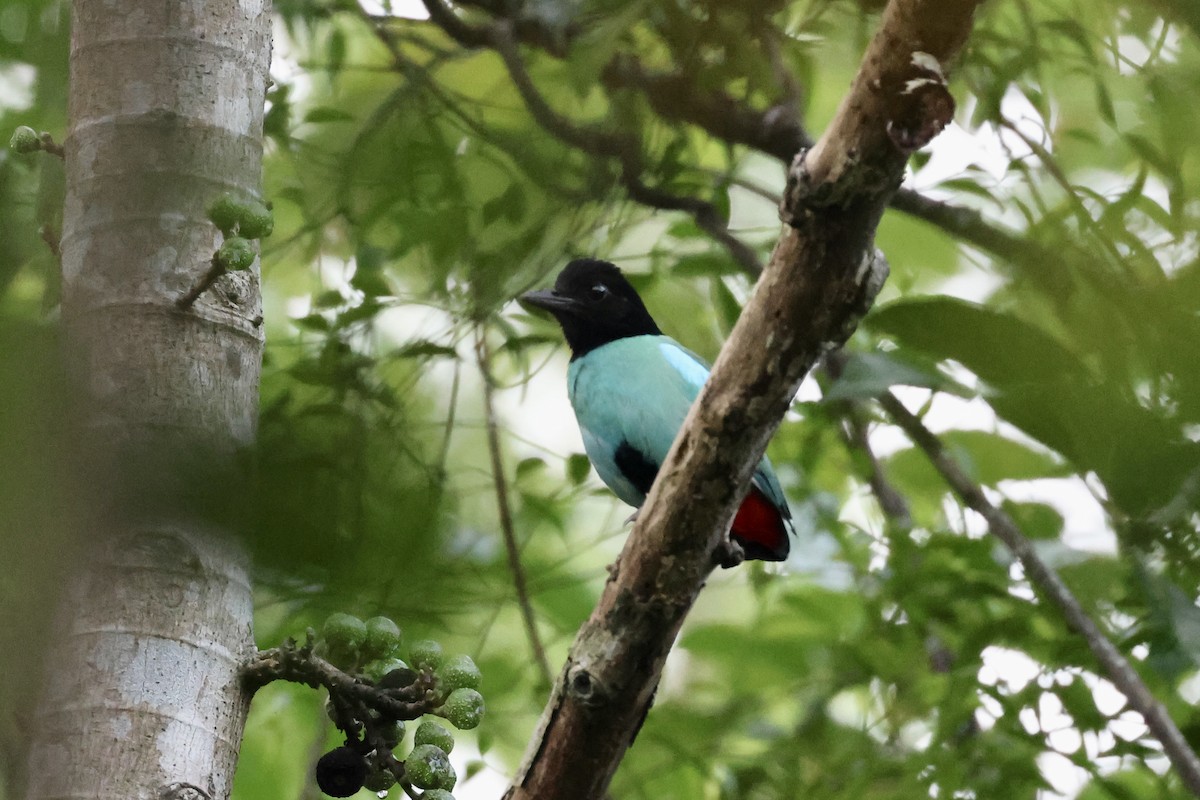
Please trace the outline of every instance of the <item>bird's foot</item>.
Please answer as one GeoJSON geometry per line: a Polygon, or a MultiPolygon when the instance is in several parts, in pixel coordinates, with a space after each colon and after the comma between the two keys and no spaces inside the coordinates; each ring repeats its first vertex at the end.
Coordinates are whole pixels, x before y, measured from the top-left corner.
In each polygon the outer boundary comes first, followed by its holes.
{"type": "Polygon", "coordinates": [[[745,561],[745,553],[741,545],[732,539],[726,538],[718,546],[714,554],[714,559],[717,564],[724,569],[728,569],[737,566],[745,561]]]}
{"type": "Polygon", "coordinates": [[[640,508],[638,508],[627,518],[625,520],[623,524],[628,525],[635,523],[638,518],[640,512],[640,508]]]}

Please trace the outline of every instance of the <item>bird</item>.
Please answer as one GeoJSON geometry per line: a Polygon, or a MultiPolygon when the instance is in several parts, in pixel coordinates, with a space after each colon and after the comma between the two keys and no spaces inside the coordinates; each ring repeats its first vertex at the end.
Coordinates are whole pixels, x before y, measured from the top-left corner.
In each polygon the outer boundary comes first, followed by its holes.
{"type": "MultiPolygon", "coordinates": [[[[633,286],[612,262],[583,257],[569,262],[557,277],[553,289],[527,292],[519,298],[524,304],[549,312],[559,324],[571,352],[567,375],[569,399],[577,419],[587,456],[602,480],[624,503],[640,509],[692,404],[709,375],[710,367],[703,359],[661,331],[633,286]]],[[[754,471],[751,485],[732,522],[730,536],[747,560],[784,561],[790,552],[791,511],[770,461],[764,456],[754,471]]],[[[726,567],[741,560],[737,556],[721,561],[726,567]]]]}

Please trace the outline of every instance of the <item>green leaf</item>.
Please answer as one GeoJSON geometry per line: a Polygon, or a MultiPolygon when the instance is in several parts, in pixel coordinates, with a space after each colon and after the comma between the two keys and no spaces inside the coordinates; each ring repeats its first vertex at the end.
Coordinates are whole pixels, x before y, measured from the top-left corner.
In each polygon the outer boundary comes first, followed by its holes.
{"type": "Polygon", "coordinates": [[[362,303],[339,312],[336,319],[336,327],[343,328],[375,317],[387,306],[368,296],[362,303]]]}
{"type": "Polygon", "coordinates": [[[520,461],[517,466],[515,472],[515,476],[518,481],[526,478],[545,469],[546,465],[545,461],[539,457],[529,457],[520,461]]]}
{"type": "Polygon", "coordinates": [[[905,344],[940,359],[947,358],[959,361],[989,383],[1002,386],[1058,379],[1065,375],[1083,377],[1087,374],[1080,361],[1055,337],[1015,316],[973,303],[949,297],[921,297],[914,299],[897,301],[876,309],[863,323],[876,332],[894,337],[905,344]]]}
{"type": "Polygon", "coordinates": [[[587,456],[581,453],[573,453],[566,459],[566,469],[568,479],[572,485],[577,486],[582,485],[587,478],[591,468],[591,463],[587,456]]]}
{"type": "Polygon", "coordinates": [[[973,392],[939,372],[936,367],[919,364],[896,354],[881,352],[851,354],[840,376],[823,396],[826,402],[854,399],[869,399],[877,397],[896,385],[904,385],[944,391],[963,397],[971,397],[973,392]]]}
{"type": "Polygon", "coordinates": [[[727,331],[732,330],[741,312],[741,305],[722,279],[718,278],[711,281],[711,296],[723,329],[727,331]]]}
{"type": "MultiPolygon", "coordinates": [[[[992,486],[1003,480],[1026,480],[1070,474],[1070,470],[1052,455],[1032,449],[1017,441],[986,431],[956,430],[940,434],[939,438],[972,479],[979,484],[992,486]]],[[[914,447],[895,453],[885,461],[885,473],[894,479],[911,485],[926,487],[936,485],[940,480],[923,451],[914,447]]]]}
{"type": "Polygon", "coordinates": [[[740,269],[727,255],[714,252],[710,252],[684,256],[678,259],[671,268],[672,276],[678,278],[715,277],[740,273],[740,269]]]}
{"type": "Polygon", "coordinates": [[[457,358],[457,351],[452,347],[424,339],[419,339],[408,343],[392,352],[391,356],[395,358],[417,358],[446,357],[457,358]]]}
{"type": "Polygon", "coordinates": [[[303,118],[303,122],[318,124],[340,122],[351,122],[355,121],[355,117],[347,112],[337,108],[325,106],[319,106],[313,108],[306,112],[303,118]]]}
{"type": "Polygon", "coordinates": [[[1047,540],[1056,539],[1061,536],[1065,522],[1063,515],[1054,507],[1043,503],[1006,501],[1000,506],[1012,518],[1019,528],[1028,538],[1036,540],[1047,540]]]}
{"type": "Polygon", "coordinates": [[[292,323],[298,327],[305,330],[325,332],[331,329],[329,321],[319,314],[311,314],[304,317],[296,318],[292,319],[292,323]]]}

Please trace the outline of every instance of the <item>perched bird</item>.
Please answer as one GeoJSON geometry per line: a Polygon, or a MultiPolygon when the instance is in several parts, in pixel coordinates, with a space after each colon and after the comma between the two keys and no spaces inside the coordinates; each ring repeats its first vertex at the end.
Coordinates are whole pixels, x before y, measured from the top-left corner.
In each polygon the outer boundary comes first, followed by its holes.
{"type": "MultiPolygon", "coordinates": [[[[622,501],[640,508],[691,406],[709,375],[709,367],[702,359],[660,331],[638,294],[613,263],[592,259],[571,260],[559,275],[553,289],[522,294],[521,301],[550,312],[558,320],[572,353],[568,374],[568,395],[576,415],[588,456],[602,480],[622,501]]],[[[751,487],[732,523],[730,534],[747,558],[782,562],[789,553],[790,509],[769,460],[764,457],[754,472],[751,487]]]]}

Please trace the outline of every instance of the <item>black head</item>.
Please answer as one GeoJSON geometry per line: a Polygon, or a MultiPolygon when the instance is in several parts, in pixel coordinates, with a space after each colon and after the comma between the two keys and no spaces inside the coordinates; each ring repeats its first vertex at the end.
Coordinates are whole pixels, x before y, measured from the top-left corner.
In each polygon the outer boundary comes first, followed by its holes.
{"type": "Polygon", "coordinates": [[[572,352],[572,359],[577,358],[598,347],[621,338],[642,335],[656,335],[661,333],[638,295],[616,266],[608,262],[592,259],[579,259],[570,262],[558,276],[553,290],[529,292],[521,296],[522,301],[552,313],[560,324],[572,352]]]}

